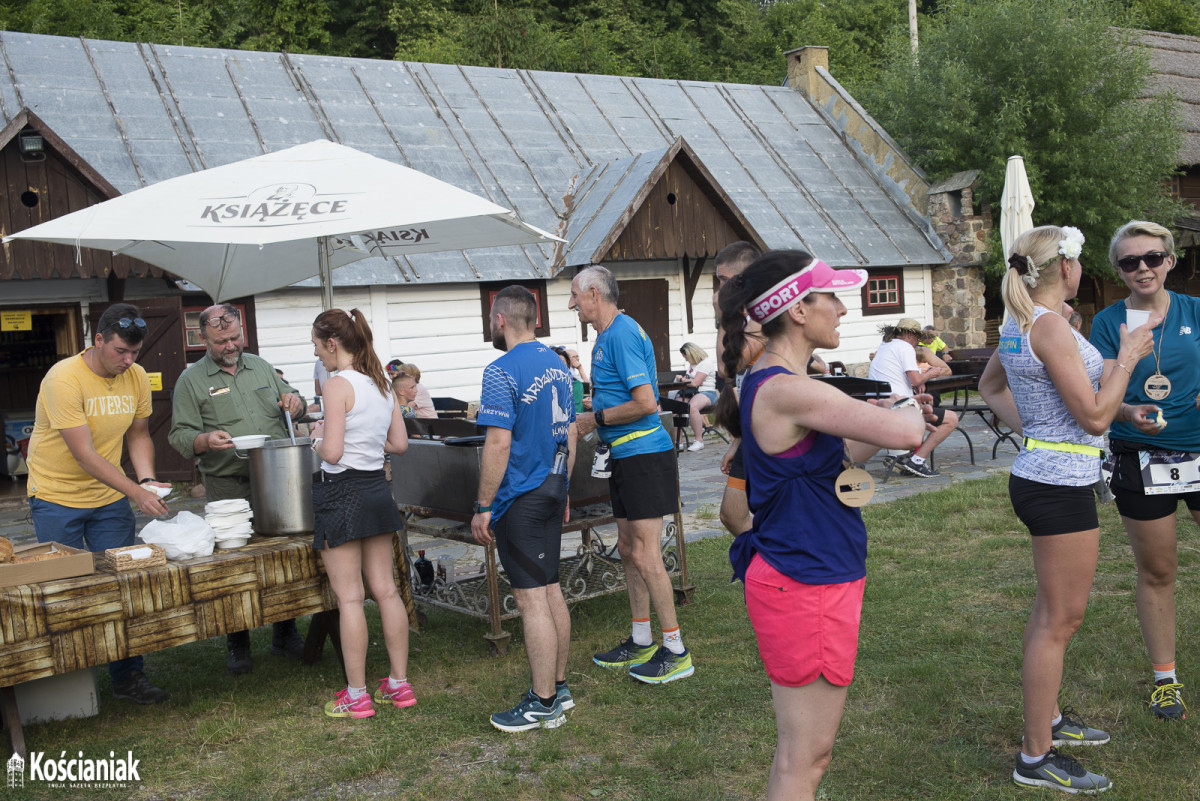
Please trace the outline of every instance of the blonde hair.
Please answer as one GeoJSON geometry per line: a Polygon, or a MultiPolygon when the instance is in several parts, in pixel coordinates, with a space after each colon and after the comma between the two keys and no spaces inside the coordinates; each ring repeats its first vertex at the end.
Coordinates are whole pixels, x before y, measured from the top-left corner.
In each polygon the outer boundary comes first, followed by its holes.
{"type": "Polygon", "coordinates": [[[421,372],[416,365],[409,363],[404,363],[397,368],[397,372],[403,375],[407,375],[413,378],[415,382],[419,383],[421,379],[421,372]]]}
{"type": "Polygon", "coordinates": [[[702,361],[707,358],[707,353],[700,347],[694,343],[690,342],[685,342],[680,349],[680,353],[693,365],[698,364],[702,361]]]}
{"type": "Polygon", "coordinates": [[[1002,283],[1001,292],[1004,304],[1009,314],[1013,317],[1022,333],[1029,332],[1034,316],[1034,304],[1028,290],[1038,287],[1040,283],[1051,283],[1058,280],[1056,272],[1052,271],[1043,277],[1040,272],[1048,265],[1066,257],[1059,254],[1059,247],[1066,234],[1063,228],[1051,224],[1031,229],[1021,234],[1014,242],[1002,283]]]}
{"type": "Polygon", "coordinates": [[[1117,249],[1120,242],[1127,238],[1138,236],[1147,236],[1159,238],[1163,244],[1162,248],[1169,256],[1173,256],[1175,252],[1175,245],[1173,235],[1170,230],[1156,223],[1150,221],[1134,220],[1120,227],[1115,233],[1111,241],[1109,251],[1110,264],[1116,269],[1117,263],[1117,249]]]}

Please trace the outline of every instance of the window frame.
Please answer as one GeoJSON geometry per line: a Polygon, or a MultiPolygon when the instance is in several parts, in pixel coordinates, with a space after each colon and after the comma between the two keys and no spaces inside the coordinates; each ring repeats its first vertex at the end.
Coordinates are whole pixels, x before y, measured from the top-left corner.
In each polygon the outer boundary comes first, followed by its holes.
{"type": "Polygon", "coordinates": [[[903,314],[905,310],[904,291],[904,272],[899,268],[887,269],[868,270],[868,278],[861,288],[861,312],[864,317],[903,314]],[[879,292],[879,289],[872,289],[871,282],[894,279],[896,283],[896,290],[897,302],[893,304],[871,303],[869,299],[872,292],[879,292]]]}
{"type": "Polygon", "coordinates": [[[537,315],[534,332],[536,337],[550,337],[549,314],[547,303],[546,281],[542,279],[536,280],[519,280],[484,282],[479,283],[483,338],[485,342],[491,342],[490,313],[495,296],[502,290],[513,285],[521,286],[529,290],[534,296],[537,307],[537,315]]]}

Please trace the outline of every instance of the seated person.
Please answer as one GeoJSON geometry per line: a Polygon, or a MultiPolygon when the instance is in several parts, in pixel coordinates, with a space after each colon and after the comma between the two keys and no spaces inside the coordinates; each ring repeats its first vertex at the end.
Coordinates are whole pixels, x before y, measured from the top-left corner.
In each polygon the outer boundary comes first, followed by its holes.
{"type": "Polygon", "coordinates": [[[437,418],[438,416],[428,392],[419,382],[421,373],[415,365],[409,364],[401,364],[396,379],[393,379],[393,388],[402,405],[411,408],[412,414],[405,413],[405,416],[423,418],[437,418]]]}
{"type": "MultiPolygon", "coordinates": [[[[894,325],[881,326],[883,341],[878,348],[870,365],[868,377],[874,380],[886,381],[890,384],[892,393],[903,398],[923,393],[925,381],[934,376],[951,374],[948,365],[931,353],[925,355],[931,367],[923,376],[917,363],[917,349],[922,330],[919,322],[906,317],[894,325]]],[[[918,449],[895,460],[895,466],[910,474],[922,478],[941,475],[926,462],[936,448],[958,425],[958,417],[954,412],[935,406],[933,411],[936,416],[935,426],[918,449]]]]}
{"type": "Polygon", "coordinates": [[[951,361],[954,355],[948,350],[948,346],[940,337],[938,330],[933,325],[925,325],[919,337],[920,344],[927,348],[936,356],[944,361],[951,361]]]}
{"type": "Polygon", "coordinates": [[[687,384],[688,389],[679,392],[679,397],[683,398],[692,392],[689,401],[689,420],[695,440],[688,448],[691,453],[704,449],[703,436],[705,421],[702,413],[716,402],[717,396],[715,385],[717,370],[716,360],[708,356],[706,352],[696,344],[689,342],[680,347],[680,352],[690,366],[684,374],[675,376],[675,382],[687,384]]]}

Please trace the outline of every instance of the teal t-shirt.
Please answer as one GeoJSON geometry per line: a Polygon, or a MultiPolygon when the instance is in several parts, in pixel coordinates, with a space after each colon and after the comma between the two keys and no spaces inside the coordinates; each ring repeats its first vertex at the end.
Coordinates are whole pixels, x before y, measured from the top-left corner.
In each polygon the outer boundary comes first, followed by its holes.
{"type": "MultiPolygon", "coordinates": [[[[1133,404],[1153,403],[1162,409],[1167,425],[1158,435],[1144,434],[1129,422],[1113,422],[1110,431],[1110,437],[1150,445],[1157,449],[1200,452],[1200,412],[1197,408],[1197,396],[1200,392],[1200,299],[1168,291],[1171,301],[1166,318],[1154,331],[1154,351],[1159,354],[1158,367],[1171,383],[1171,395],[1160,401],[1149,400],[1144,391],[1145,381],[1156,372],[1155,355],[1147,355],[1135,365],[1126,364],[1133,372],[1123,401],[1133,404]]],[[[1123,300],[1099,312],[1093,320],[1090,340],[1106,359],[1116,359],[1120,344],[1119,326],[1125,322],[1126,305],[1123,300]]]]}
{"type": "MultiPolygon", "coordinates": [[[[619,313],[610,325],[597,337],[592,356],[593,410],[612,408],[632,400],[632,389],[645,384],[651,384],[657,395],[657,374],[653,346],[643,329],[632,318],[619,313]]],[[[663,428],[656,412],[634,421],[615,425],[605,425],[599,429],[600,438],[609,445],[625,436],[636,432],[647,431],[651,433],[631,439],[612,448],[612,457],[617,458],[669,450],[673,447],[672,439],[663,428]]]]}

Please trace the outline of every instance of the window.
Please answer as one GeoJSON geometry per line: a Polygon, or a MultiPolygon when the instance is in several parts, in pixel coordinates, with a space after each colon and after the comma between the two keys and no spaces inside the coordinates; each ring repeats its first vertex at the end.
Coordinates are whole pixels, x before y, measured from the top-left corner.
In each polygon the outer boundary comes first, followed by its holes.
{"type": "Polygon", "coordinates": [[[905,311],[903,277],[902,272],[869,272],[867,283],[861,288],[862,314],[866,316],[903,313],[905,311]]]}
{"type": "Polygon", "coordinates": [[[547,310],[545,306],[546,300],[546,285],[543,279],[533,281],[515,281],[485,282],[480,284],[481,306],[483,338],[485,342],[491,342],[490,319],[491,308],[495,297],[500,291],[509,286],[518,285],[527,289],[533,294],[537,308],[537,314],[534,333],[536,337],[545,337],[550,335],[547,310]]]}

